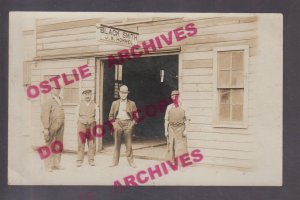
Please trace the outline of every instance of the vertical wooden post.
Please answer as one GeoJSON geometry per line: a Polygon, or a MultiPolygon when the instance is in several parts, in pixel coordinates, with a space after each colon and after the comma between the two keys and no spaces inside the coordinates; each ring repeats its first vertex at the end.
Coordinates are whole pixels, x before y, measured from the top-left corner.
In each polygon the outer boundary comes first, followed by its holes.
{"type": "MultiPolygon", "coordinates": [[[[96,102],[100,109],[99,110],[99,121],[96,123],[103,125],[103,86],[104,66],[103,62],[99,59],[97,57],[96,62],[96,96],[96,102]]],[[[100,152],[103,150],[103,139],[101,136],[98,140],[97,151],[100,152]]]]}

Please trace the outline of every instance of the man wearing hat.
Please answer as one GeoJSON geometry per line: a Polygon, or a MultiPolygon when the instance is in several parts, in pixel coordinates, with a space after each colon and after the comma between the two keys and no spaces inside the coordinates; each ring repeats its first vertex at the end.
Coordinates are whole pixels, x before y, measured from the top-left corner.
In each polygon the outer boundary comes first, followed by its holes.
{"type": "MultiPolygon", "coordinates": [[[[61,90],[60,88],[52,87],[50,98],[46,99],[42,105],[41,110],[41,119],[44,130],[43,131],[45,141],[46,145],[50,148],[51,144],[55,144],[53,142],[57,141],[61,144],[63,144],[64,123],[65,117],[62,98],[59,95],[61,90]]],[[[61,152],[56,154],[52,153],[51,153],[49,157],[45,159],[45,166],[47,170],[47,171],[52,172],[53,169],[62,169],[60,165],[61,156],[61,152]]]]}
{"type": "Polygon", "coordinates": [[[179,91],[175,90],[171,92],[171,94],[172,104],[168,105],[166,110],[165,117],[165,136],[167,137],[168,141],[168,154],[167,158],[168,160],[172,160],[174,162],[175,157],[177,157],[188,152],[187,147],[187,138],[186,140],[187,132],[187,128],[189,124],[190,119],[187,117],[186,110],[181,103],[179,99],[179,91]]]}
{"type": "Polygon", "coordinates": [[[134,115],[135,111],[137,110],[135,102],[128,99],[127,98],[129,92],[127,87],[128,86],[124,85],[120,87],[119,92],[120,99],[113,102],[110,111],[109,116],[109,120],[113,122],[114,134],[114,149],[113,162],[110,167],[114,167],[118,165],[119,161],[122,135],[124,136],[124,140],[126,148],[126,154],[128,162],[131,167],[135,168],[136,166],[133,159],[132,140],[132,134],[133,128],[135,124],[134,115]]]}
{"type": "Polygon", "coordinates": [[[92,99],[92,90],[90,89],[86,89],[82,91],[82,98],[79,106],[77,112],[77,118],[78,116],[77,124],[77,128],[78,148],[77,161],[77,165],[79,168],[82,164],[84,159],[84,155],[85,143],[87,143],[88,147],[88,161],[89,165],[94,166],[95,166],[94,158],[96,151],[96,139],[93,133],[93,128],[95,127],[96,123],[96,114],[98,117],[98,107],[94,102],[92,99]]]}

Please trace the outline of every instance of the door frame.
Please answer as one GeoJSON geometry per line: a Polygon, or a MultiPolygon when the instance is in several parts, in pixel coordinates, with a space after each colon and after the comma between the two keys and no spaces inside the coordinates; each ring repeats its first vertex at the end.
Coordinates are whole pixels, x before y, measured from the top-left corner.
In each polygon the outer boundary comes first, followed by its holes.
{"type": "MultiPolygon", "coordinates": [[[[95,60],[95,72],[96,76],[95,81],[95,101],[98,106],[99,104],[99,119],[98,124],[103,124],[104,119],[103,118],[103,97],[104,77],[104,61],[107,60],[108,55],[106,56],[96,57],[95,60]]],[[[174,55],[178,55],[178,89],[181,94],[182,90],[182,54],[181,47],[178,52],[178,50],[174,50],[169,52],[160,53],[156,53],[144,55],[140,56],[142,57],[163,56],[174,55]]],[[[103,138],[101,137],[99,138],[98,139],[97,148],[99,153],[104,149],[103,146],[103,138]]]]}

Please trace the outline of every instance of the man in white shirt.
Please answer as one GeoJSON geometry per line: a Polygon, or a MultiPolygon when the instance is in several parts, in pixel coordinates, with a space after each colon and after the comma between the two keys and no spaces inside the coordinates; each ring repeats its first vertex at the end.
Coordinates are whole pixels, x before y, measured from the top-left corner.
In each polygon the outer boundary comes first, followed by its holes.
{"type": "Polygon", "coordinates": [[[109,121],[113,121],[114,135],[115,147],[114,151],[113,162],[110,167],[114,167],[118,165],[119,162],[122,134],[124,138],[126,149],[126,154],[129,165],[134,168],[137,166],[134,164],[132,146],[132,136],[133,128],[136,123],[134,119],[138,118],[136,110],[137,110],[135,102],[132,101],[127,98],[129,92],[127,86],[123,84],[120,88],[119,92],[120,98],[112,103],[111,109],[109,115],[109,121]]]}

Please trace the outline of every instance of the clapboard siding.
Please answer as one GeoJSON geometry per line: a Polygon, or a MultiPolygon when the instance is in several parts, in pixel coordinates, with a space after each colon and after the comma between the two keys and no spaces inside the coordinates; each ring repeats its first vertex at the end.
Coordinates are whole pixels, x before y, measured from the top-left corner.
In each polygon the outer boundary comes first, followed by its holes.
{"type": "Polygon", "coordinates": [[[249,125],[247,129],[243,129],[225,128],[215,128],[210,124],[204,124],[194,123],[190,123],[189,128],[188,126],[188,131],[191,132],[206,132],[211,133],[209,132],[216,133],[225,133],[242,134],[253,134],[253,130],[250,129],[253,129],[253,125],[249,125]]]}
{"type": "Polygon", "coordinates": [[[81,47],[95,45],[96,42],[94,38],[92,39],[84,39],[71,41],[63,42],[52,43],[44,44],[38,44],[37,46],[37,50],[53,49],[60,48],[77,47],[81,47]]]}
{"type": "Polygon", "coordinates": [[[41,42],[46,41],[52,38],[53,37],[59,39],[54,39],[55,41],[59,41],[60,39],[60,37],[73,36],[73,35],[86,34],[90,34],[94,33],[95,35],[95,25],[91,25],[93,26],[84,26],[77,28],[68,29],[64,30],[59,30],[47,32],[38,32],[37,35],[38,42],[41,42]]]}
{"type": "Polygon", "coordinates": [[[254,167],[255,169],[256,162],[255,164],[254,160],[236,159],[227,158],[221,157],[214,157],[208,156],[200,162],[202,163],[197,165],[207,165],[225,167],[236,168],[240,168],[240,170],[253,170],[254,167]]]}
{"type": "Polygon", "coordinates": [[[183,46],[183,51],[186,52],[192,52],[205,51],[209,51],[213,50],[214,47],[232,46],[237,45],[249,45],[250,48],[254,48],[257,47],[257,39],[255,38],[251,38],[253,39],[238,40],[232,41],[218,42],[214,42],[202,44],[187,44],[183,46]]]}
{"type": "Polygon", "coordinates": [[[194,100],[192,99],[197,99],[212,100],[212,98],[213,92],[209,91],[211,92],[197,92],[183,91],[181,94],[181,98],[186,100],[187,99],[194,100]]]}
{"type": "MultiPolygon", "coordinates": [[[[182,68],[184,69],[191,68],[201,68],[199,67],[208,68],[206,67],[210,68],[211,67],[212,69],[213,64],[213,60],[211,59],[199,59],[195,60],[183,60],[183,64],[182,68]]],[[[212,50],[211,48],[210,50],[212,50]]]]}
{"type": "Polygon", "coordinates": [[[256,37],[256,31],[248,31],[246,32],[227,33],[221,34],[217,34],[201,36],[196,36],[192,38],[188,38],[185,42],[184,44],[193,44],[195,43],[202,44],[214,42],[218,42],[233,41],[238,41],[247,39],[251,39],[256,37]]]}
{"type": "Polygon", "coordinates": [[[210,100],[205,99],[204,101],[203,99],[195,100],[186,99],[185,98],[184,103],[190,107],[212,107],[212,101],[210,100]]]}
{"type": "Polygon", "coordinates": [[[207,124],[211,124],[213,123],[212,118],[211,116],[200,116],[202,115],[198,116],[199,115],[195,116],[192,115],[191,118],[191,122],[189,123],[198,123],[207,124]]]}
{"type": "MultiPolygon", "coordinates": [[[[181,21],[174,23],[169,23],[167,22],[163,24],[155,24],[155,22],[151,23],[150,22],[148,26],[140,27],[139,28],[139,32],[143,34],[150,33],[156,33],[158,29],[161,32],[163,32],[171,30],[182,26],[189,23],[194,23],[197,28],[213,27],[214,26],[227,25],[234,24],[255,22],[257,17],[214,17],[214,18],[190,19],[187,18],[182,21],[181,21]]],[[[122,28],[132,28],[135,26],[122,26],[122,28]]]]}
{"type": "Polygon", "coordinates": [[[212,68],[208,68],[200,69],[194,68],[196,69],[183,69],[182,75],[185,76],[200,75],[212,75],[213,71],[212,72],[212,68]]]}
{"type": "MultiPolygon", "coordinates": [[[[38,25],[36,26],[42,26],[53,25],[65,23],[76,21],[78,21],[94,19],[93,17],[89,17],[85,19],[84,16],[83,17],[77,18],[53,18],[55,17],[51,18],[41,19],[37,20],[36,24],[38,25]]],[[[117,22],[119,22],[122,20],[117,20],[117,22]]]]}
{"type": "Polygon", "coordinates": [[[37,26],[37,32],[41,33],[46,32],[60,30],[70,29],[74,28],[78,28],[84,26],[92,26],[101,21],[98,19],[85,19],[87,20],[83,20],[71,21],[62,23],[58,23],[46,25],[37,26]]]}
{"type": "Polygon", "coordinates": [[[213,140],[215,141],[199,140],[200,141],[193,139],[195,140],[189,140],[189,147],[195,147],[193,148],[199,147],[200,149],[203,148],[210,148],[224,150],[231,150],[249,152],[253,152],[254,150],[253,144],[248,142],[231,142],[219,141],[213,140]]]}
{"type": "MultiPolygon", "coordinates": [[[[43,56],[47,55],[51,55],[51,52],[55,54],[55,51],[50,51],[58,49],[62,51],[67,50],[71,51],[73,54],[77,53],[76,50],[80,52],[96,52],[100,50],[111,51],[118,51],[127,47],[103,43],[98,41],[94,38],[90,39],[89,37],[84,39],[69,41],[64,41],[53,43],[37,43],[37,56],[43,56]],[[74,49],[74,53],[72,48],[78,48],[74,49]]],[[[197,36],[184,40],[181,42],[173,42],[173,44],[165,47],[170,47],[185,44],[194,44],[194,42],[201,44],[221,42],[228,41],[228,40],[232,41],[237,41],[244,40],[250,38],[250,39],[254,37],[255,33],[254,30],[250,32],[245,32],[245,34],[239,33],[233,32],[235,33],[218,34],[203,36],[197,36]]],[[[212,58],[208,56],[208,52],[205,52],[202,59],[212,58]]],[[[202,48],[213,49],[210,47],[204,47],[202,48]]],[[[249,49],[254,52],[256,50],[251,48],[249,49]]],[[[186,56],[190,55],[187,51],[186,56]]],[[[239,44],[244,44],[247,42],[244,42],[239,44]]],[[[236,45],[239,42],[235,42],[236,45]]],[[[160,49],[156,51],[161,51],[160,49]]],[[[185,60],[190,60],[189,58],[185,60]]],[[[194,53],[196,52],[191,52],[194,53]]]]}
{"type": "Polygon", "coordinates": [[[183,91],[190,92],[188,91],[193,91],[197,92],[197,91],[201,92],[212,91],[212,83],[204,83],[200,84],[194,83],[183,83],[182,86],[183,91]]]}
{"type": "Polygon", "coordinates": [[[199,76],[201,75],[194,75],[192,76],[183,76],[182,78],[182,82],[183,84],[188,83],[199,83],[203,84],[202,83],[206,84],[211,83],[211,85],[213,81],[212,78],[212,74],[211,76],[207,75],[199,76]]]}
{"type": "MultiPolygon", "coordinates": [[[[140,34],[140,41],[147,40],[163,33],[185,25],[189,22],[193,22],[198,29],[197,35],[192,38],[189,38],[178,43],[174,42],[173,45],[178,45],[187,44],[217,42],[215,41],[223,42],[235,40],[241,40],[245,39],[243,32],[250,34],[256,28],[255,17],[217,17],[213,18],[191,19],[175,18],[177,19],[166,19],[159,21],[148,22],[130,25],[117,26],[128,30],[133,29],[137,29],[140,34]],[[223,37],[219,37],[221,33],[223,37]]],[[[66,48],[69,54],[76,54],[90,52],[96,52],[99,50],[96,46],[106,46],[102,42],[96,41],[95,26],[102,19],[85,19],[87,20],[69,21],[60,23],[56,23],[37,26],[37,56],[42,56],[59,55],[59,53],[63,51],[53,51],[53,50],[66,48]],[[73,51],[69,48],[79,48],[73,51]]],[[[119,46],[111,49],[117,51],[125,47],[119,46]]],[[[108,46],[102,49],[112,48],[108,46]]]]}
{"type": "Polygon", "coordinates": [[[253,135],[249,134],[243,134],[225,133],[219,133],[209,132],[211,133],[203,132],[190,132],[188,136],[188,139],[191,140],[205,140],[218,141],[223,142],[221,141],[228,142],[243,142],[247,143],[254,142],[254,138],[253,135]]]}
{"type": "MultiPolygon", "coordinates": [[[[145,21],[145,20],[149,21],[150,20],[157,21],[162,21],[166,19],[167,18],[158,17],[155,17],[151,18],[141,18],[143,19],[137,18],[132,18],[114,19],[109,19],[111,20],[105,19],[105,21],[103,22],[111,24],[112,23],[121,23],[119,22],[128,23],[141,23],[145,21]]],[[[38,26],[47,25],[53,24],[64,23],[76,20],[75,18],[48,18],[46,19],[40,19],[37,23],[38,26]]],[[[77,19],[78,20],[88,19],[92,19],[95,17],[90,17],[90,16],[86,18],[84,16],[79,19],[77,19]]]]}
{"type": "Polygon", "coordinates": [[[83,33],[79,33],[73,32],[73,35],[68,34],[68,35],[59,36],[55,37],[44,37],[40,39],[37,39],[37,44],[42,44],[57,43],[62,42],[77,41],[91,39],[95,39],[95,33],[96,29],[94,26],[93,32],[83,33]]]}
{"type": "Polygon", "coordinates": [[[197,107],[189,107],[188,112],[189,115],[192,116],[205,116],[212,117],[212,108],[208,107],[203,107],[201,108],[197,107]]]}
{"type": "Polygon", "coordinates": [[[208,149],[202,148],[201,151],[204,154],[202,155],[206,155],[206,157],[219,157],[230,159],[237,159],[248,160],[252,160],[252,162],[255,158],[255,153],[253,152],[249,152],[233,151],[229,151],[231,150],[226,151],[218,149],[208,149]]]}
{"type": "MultiPolygon", "coordinates": [[[[198,36],[211,35],[221,33],[229,33],[242,32],[255,30],[257,24],[253,23],[235,24],[231,25],[227,25],[208,27],[202,27],[202,28],[197,26],[197,23],[195,23],[195,27],[199,28],[196,35],[198,36]]],[[[139,37],[140,41],[146,40],[150,38],[153,38],[158,35],[164,34],[168,34],[169,31],[172,31],[172,29],[169,29],[165,31],[161,31],[160,33],[141,33],[143,34],[139,37]]],[[[186,24],[182,23],[183,24],[179,25],[177,26],[179,27],[186,24]]],[[[178,27],[173,27],[176,28],[178,27]]]]}
{"type": "Polygon", "coordinates": [[[75,47],[66,48],[58,49],[60,48],[49,50],[41,50],[37,51],[37,55],[38,57],[55,58],[64,58],[69,56],[67,55],[75,55],[80,56],[83,54],[91,54],[98,51],[98,45],[93,45],[93,46],[75,47]]]}

